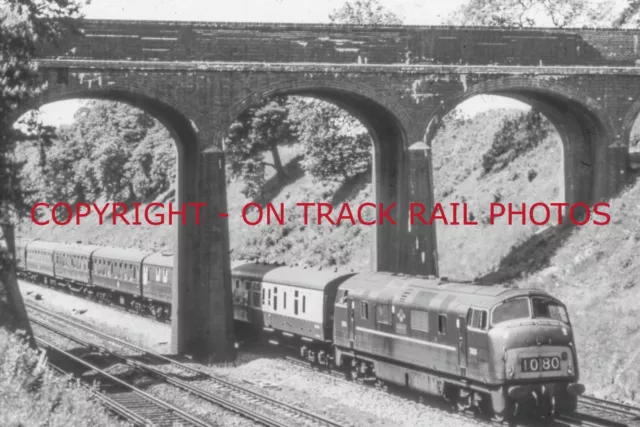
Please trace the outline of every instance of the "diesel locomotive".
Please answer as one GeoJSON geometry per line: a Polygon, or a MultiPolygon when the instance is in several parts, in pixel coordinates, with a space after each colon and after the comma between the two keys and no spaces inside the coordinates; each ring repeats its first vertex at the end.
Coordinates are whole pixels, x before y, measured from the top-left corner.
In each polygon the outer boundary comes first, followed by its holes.
{"type": "MultiPolygon", "coordinates": [[[[579,382],[578,356],[568,313],[563,303],[542,290],[477,285],[472,282],[408,276],[384,272],[346,273],[236,261],[232,265],[232,284],[234,315],[238,330],[251,330],[272,344],[292,347],[310,363],[344,371],[352,378],[402,386],[419,393],[443,397],[462,411],[470,410],[489,414],[497,421],[503,421],[532,408],[546,416],[575,412],[578,397],[586,389],[579,382]]],[[[173,255],[127,249],[20,239],[16,242],[18,269],[21,276],[59,286],[138,311],[149,311],[159,318],[167,318],[170,314],[173,255]]]]}

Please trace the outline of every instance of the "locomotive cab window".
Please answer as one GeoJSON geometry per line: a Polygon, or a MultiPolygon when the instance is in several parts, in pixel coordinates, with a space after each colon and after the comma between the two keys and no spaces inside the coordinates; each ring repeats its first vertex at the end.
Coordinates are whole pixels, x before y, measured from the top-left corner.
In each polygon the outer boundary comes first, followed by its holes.
{"type": "Polygon", "coordinates": [[[486,310],[470,309],[468,314],[467,321],[468,327],[472,329],[481,330],[485,330],[487,326],[488,320],[488,314],[486,310]]]}
{"type": "Polygon", "coordinates": [[[438,333],[442,335],[446,335],[447,331],[447,316],[445,315],[439,314],[438,317],[438,333]]]}
{"type": "Polygon", "coordinates": [[[536,297],[532,298],[533,318],[548,318],[569,324],[569,318],[566,309],[560,304],[548,298],[536,297]]]}
{"type": "Polygon", "coordinates": [[[491,325],[495,326],[500,323],[512,320],[521,319],[527,319],[531,317],[531,312],[529,298],[524,297],[520,297],[509,300],[503,302],[493,308],[491,316],[491,325]]]}

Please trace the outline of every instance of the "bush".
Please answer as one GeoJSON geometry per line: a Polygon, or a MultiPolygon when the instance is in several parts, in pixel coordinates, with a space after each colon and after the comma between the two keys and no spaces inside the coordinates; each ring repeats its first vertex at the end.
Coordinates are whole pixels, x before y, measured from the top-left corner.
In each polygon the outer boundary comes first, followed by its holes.
{"type": "Polygon", "coordinates": [[[482,166],[485,174],[491,172],[497,172],[503,169],[511,162],[515,159],[537,147],[549,134],[553,127],[542,114],[534,110],[532,110],[526,113],[522,113],[513,118],[506,118],[503,123],[500,129],[495,135],[491,147],[487,153],[483,155],[482,166]]]}
{"type": "Polygon", "coordinates": [[[127,426],[131,424],[118,421],[109,415],[103,407],[94,401],[88,390],[75,383],[70,383],[67,378],[54,375],[53,371],[46,366],[45,358],[27,346],[22,337],[16,334],[10,334],[4,329],[0,327],[0,400],[1,404],[0,417],[0,425],[5,427],[66,426],[127,426]]]}

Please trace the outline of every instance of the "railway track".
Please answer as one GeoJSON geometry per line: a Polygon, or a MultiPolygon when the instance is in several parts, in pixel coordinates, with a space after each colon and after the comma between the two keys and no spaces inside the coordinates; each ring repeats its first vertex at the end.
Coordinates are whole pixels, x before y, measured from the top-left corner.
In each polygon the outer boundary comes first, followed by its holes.
{"type": "MultiPolygon", "coordinates": [[[[554,420],[552,425],[576,426],[591,427],[640,427],[640,408],[630,405],[609,401],[588,396],[582,396],[579,400],[579,412],[570,416],[562,416],[554,420]]],[[[323,368],[319,369],[310,365],[307,361],[291,356],[285,356],[285,360],[292,364],[323,373],[323,374],[346,379],[345,374],[323,368]]],[[[361,379],[359,382],[364,383],[361,379]]]]}
{"type": "Polygon", "coordinates": [[[29,309],[64,324],[67,328],[63,329],[30,316],[32,322],[82,346],[93,349],[109,356],[189,393],[268,427],[288,427],[304,425],[310,427],[348,427],[347,423],[332,420],[259,393],[183,364],[164,356],[151,352],[129,343],[103,333],[92,328],[26,302],[29,309]],[[185,373],[196,375],[188,382],[178,378],[174,374],[168,374],[150,365],[118,352],[80,338],[67,332],[69,326],[78,329],[133,352],[137,359],[143,359],[154,364],[162,363],[185,373]],[[191,384],[194,380],[205,381],[214,386],[214,393],[191,384]]]}
{"type": "Polygon", "coordinates": [[[137,426],[175,427],[177,425],[183,427],[211,427],[213,426],[170,404],[151,395],[130,384],[111,375],[99,367],[80,358],[41,338],[36,337],[37,344],[48,350],[50,359],[48,363],[54,370],[61,374],[72,373],[78,376],[84,372],[92,372],[98,379],[98,391],[92,390],[92,394],[108,409],[137,426]]]}

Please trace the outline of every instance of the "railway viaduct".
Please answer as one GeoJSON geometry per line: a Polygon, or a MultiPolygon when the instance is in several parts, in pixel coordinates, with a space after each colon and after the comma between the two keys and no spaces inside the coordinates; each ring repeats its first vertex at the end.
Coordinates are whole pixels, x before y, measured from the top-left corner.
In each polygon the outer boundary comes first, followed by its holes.
{"type": "Polygon", "coordinates": [[[521,100],[541,110],[556,125],[564,144],[565,201],[591,203],[614,196],[624,185],[629,171],[629,133],[640,108],[639,31],[595,29],[516,29],[435,27],[364,27],[321,25],[78,20],[79,35],[70,36],[56,46],[44,46],[37,56],[42,78],[49,84],[43,95],[20,111],[58,100],[87,97],[118,100],[143,108],[160,120],[171,130],[178,146],[178,202],[207,202],[199,227],[191,221],[177,229],[173,301],[172,350],[210,361],[234,358],[230,280],[228,224],[220,214],[226,212],[223,138],[230,124],[241,111],[257,101],[278,94],[310,95],[337,103],[361,119],[368,128],[374,142],[374,185],[377,202],[398,204],[399,225],[378,227],[372,253],[372,269],[417,274],[437,274],[436,228],[408,226],[408,202],[433,203],[430,144],[440,119],[460,102],[479,94],[498,94],[521,100]]]}

